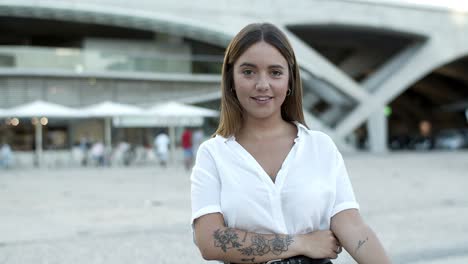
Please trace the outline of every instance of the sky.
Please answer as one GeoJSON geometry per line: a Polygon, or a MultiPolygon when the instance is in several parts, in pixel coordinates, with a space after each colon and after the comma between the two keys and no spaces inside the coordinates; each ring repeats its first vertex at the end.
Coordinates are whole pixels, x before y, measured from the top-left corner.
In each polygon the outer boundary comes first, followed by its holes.
{"type": "Polygon", "coordinates": [[[468,0],[366,0],[364,1],[372,2],[376,2],[397,3],[415,5],[420,5],[427,6],[444,8],[456,11],[467,12],[468,12],[468,0]]]}

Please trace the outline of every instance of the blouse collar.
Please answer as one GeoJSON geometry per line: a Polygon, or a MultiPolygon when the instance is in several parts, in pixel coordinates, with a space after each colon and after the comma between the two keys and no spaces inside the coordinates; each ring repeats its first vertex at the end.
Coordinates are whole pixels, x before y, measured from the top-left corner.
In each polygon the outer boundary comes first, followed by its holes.
{"type": "MultiPolygon", "coordinates": [[[[306,133],[310,134],[311,132],[308,128],[299,122],[298,121],[294,121],[291,123],[294,123],[296,125],[297,129],[297,135],[295,139],[294,140],[295,143],[300,140],[301,136],[303,136],[304,133],[306,133]]],[[[224,143],[235,140],[236,139],[234,135],[231,136],[226,138],[220,135],[216,135],[216,138],[219,138],[218,137],[224,141],[224,143]]]]}

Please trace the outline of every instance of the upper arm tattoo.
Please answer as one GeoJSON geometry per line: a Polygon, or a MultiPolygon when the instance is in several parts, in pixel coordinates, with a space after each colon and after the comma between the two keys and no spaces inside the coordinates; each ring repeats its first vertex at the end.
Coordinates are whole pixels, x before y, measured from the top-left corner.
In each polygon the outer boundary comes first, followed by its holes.
{"type": "Polygon", "coordinates": [[[368,241],[368,237],[367,236],[365,240],[360,240],[358,241],[358,245],[355,251],[356,254],[360,248],[368,241]]]}

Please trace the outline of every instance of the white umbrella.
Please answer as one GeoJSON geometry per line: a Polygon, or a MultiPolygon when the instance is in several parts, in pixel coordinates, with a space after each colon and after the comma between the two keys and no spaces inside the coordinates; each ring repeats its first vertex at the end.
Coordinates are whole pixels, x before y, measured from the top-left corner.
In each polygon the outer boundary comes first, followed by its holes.
{"type": "Polygon", "coordinates": [[[194,106],[172,101],[167,103],[157,104],[147,109],[144,115],[140,116],[115,118],[113,123],[117,126],[126,127],[144,127],[165,126],[169,128],[169,134],[171,142],[171,157],[174,161],[175,151],[175,127],[180,126],[202,126],[204,117],[215,117],[219,116],[219,112],[217,111],[201,107],[194,106]]]}
{"type": "Polygon", "coordinates": [[[143,109],[139,107],[133,105],[118,103],[107,101],[88,106],[80,109],[89,116],[96,117],[113,117],[117,116],[136,115],[140,115],[144,113],[143,109]]]}
{"type": "Polygon", "coordinates": [[[0,112],[0,116],[7,117],[21,117],[25,118],[34,117],[60,118],[79,118],[84,117],[83,113],[76,109],[53,103],[38,100],[33,102],[27,103],[23,105],[17,106],[0,112]]]}
{"type": "Polygon", "coordinates": [[[171,142],[171,154],[172,160],[174,160],[175,152],[175,127],[178,126],[203,125],[203,117],[215,117],[219,116],[219,112],[217,111],[201,107],[194,106],[172,101],[173,102],[169,102],[155,105],[147,110],[148,115],[154,116],[155,120],[166,121],[169,128],[169,134],[171,142]]]}
{"type": "Polygon", "coordinates": [[[112,102],[107,101],[92,105],[82,108],[82,110],[87,116],[105,118],[105,144],[109,151],[111,147],[111,137],[112,139],[111,130],[111,120],[113,117],[126,116],[142,115],[144,113],[143,109],[133,105],[112,102]]]}
{"type": "Polygon", "coordinates": [[[215,117],[219,116],[219,112],[217,111],[201,107],[194,106],[180,103],[176,102],[167,102],[169,103],[158,104],[148,109],[148,114],[152,115],[154,114],[160,116],[166,116],[179,118],[184,117],[215,117]]]}
{"type": "MultiPolygon", "coordinates": [[[[57,104],[39,100],[1,111],[0,112],[0,117],[14,117],[31,118],[35,117],[58,118],[81,118],[85,116],[78,110],[72,108],[57,104]]],[[[42,166],[42,124],[38,121],[35,125],[36,158],[38,166],[42,166]]]]}
{"type": "MultiPolygon", "coordinates": [[[[192,120],[194,121],[198,119],[201,125],[203,122],[203,117],[214,117],[219,116],[219,112],[214,110],[204,108],[180,103],[176,102],[167,102],[167,103],[156,105],[148,109],[148,114],[156,116],[162,119],[172,120],[187,121],[192,120]]],[[[172,160],[174,160],[175,152],[175,128],[176,124],[171,123],[173,122],[168,122],[170,141],[171,139],[171,154],[172,160]]]]}
{"type": "Polygon", "coordinates": [[[174,126],[202,126],[204,117],[215,117],[219,116],[219,112],[214,110],[175,102],[167,102],[169,103],[158,104],[145,110],[143,114],[137,115],[130,117],[123,116],[114,118],[114,125],[121,127],[146,127],[165,126],[169,127],[174,126]]]}

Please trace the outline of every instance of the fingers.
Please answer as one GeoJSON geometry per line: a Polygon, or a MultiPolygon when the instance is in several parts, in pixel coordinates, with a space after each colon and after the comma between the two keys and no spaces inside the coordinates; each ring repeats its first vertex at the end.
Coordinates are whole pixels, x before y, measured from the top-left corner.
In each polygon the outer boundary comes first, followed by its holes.
{"type": "Polygon", "coordinates": [[[336,259],[338,257],[338,253],[339,255],[342,251],[342,247],[341,246],[337,246],[339,247],[336,247],[336,249],[331,251],[329,254],[328,258],[332,259],[336,259]]]}
{"type": "Polygon", "coordinates": [[[336,241],[336,245],[337,247],[335,251],[338,255],[339,254],[342,252],[342,248],[341,244],[337,238],[335,237],[337,236],[334,236],[336,241]]]}
{"type": "Polygon", "coordinates": [[[340,246],[339,245],[336,251],[337,254],[340,254],[342,251],[342,247],[340,246]]]}
{"type": "Polygon", "coordinates": [[[314,231],[304,237],[310,242],[305,242],[308,246],[305,251],[305,255],[306,255],[312,258],[323,258],[336,259],[343,249],[342,248],[341,244],[334,234],[329,230],[323,230],[321,231],[314,231]]]}
{"type": "Polygon", "coordinates": [[[329,230],[326,234],[328,235],[330,244],[328,245],[330,246],[329,251],[330,249],[328,256],[329,254],[328,258],[332,259],[336,259],[338,256],[342,251],[342,247],[339,241],[334,234],[330,231],[329,230]]]}

